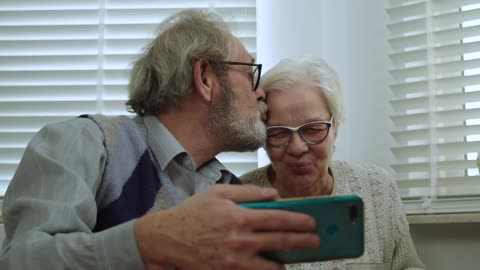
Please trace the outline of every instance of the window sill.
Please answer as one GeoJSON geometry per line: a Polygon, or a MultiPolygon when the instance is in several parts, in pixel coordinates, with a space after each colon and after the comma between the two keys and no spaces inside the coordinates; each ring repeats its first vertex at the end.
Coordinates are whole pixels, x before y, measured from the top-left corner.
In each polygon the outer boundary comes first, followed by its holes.
{"type": "Polygon", "coordinates": [[[480,213],[447,213],[443,214],[408,214],[407,217],[409,224],[449,224],[472,223],[480,223],[480,213]]]}
{"type": "MultiPolygon", "coordinates": [[[[407,219],[410,224],[447,224],[470,223],[480,223],[480,212],[476,212],[472,213],[456,213],[434,214],[407,214],[407,219]]],[[[0,196],[0,210],[2,209],[3,198],[0,196]]],[[[0,223],[3,223],[2,213],[0,212],[0,223]]]]}

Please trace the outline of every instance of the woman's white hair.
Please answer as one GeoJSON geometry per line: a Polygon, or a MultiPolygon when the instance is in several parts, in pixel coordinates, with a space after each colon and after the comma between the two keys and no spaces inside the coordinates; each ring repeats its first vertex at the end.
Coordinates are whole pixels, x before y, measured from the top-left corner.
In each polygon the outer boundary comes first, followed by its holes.
{"type": "Polygon", "coordinates": [[[260,85],[264,90],[268,98],[269,91],[285,91],[299,83],[311,83],[318,88],[321,93],[325,96],[330,111],[334,117],[334,126],[337,130],[344,121],[344,114],[342,96],[340,82],[337,74],[323,58],[313,57],[304,57],[302,58],[287,58],[282,60],[262,76],[260,85]]]}

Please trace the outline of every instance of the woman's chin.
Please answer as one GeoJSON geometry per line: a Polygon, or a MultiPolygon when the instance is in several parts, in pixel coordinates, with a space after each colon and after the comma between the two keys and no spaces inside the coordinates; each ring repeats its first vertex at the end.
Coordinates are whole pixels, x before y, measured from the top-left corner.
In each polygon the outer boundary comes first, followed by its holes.
{"type": "Polygon", "coordinates": [[[284,182],[284,187],[288,188],[293,191],[303,191],[301,192],[301,196],[306,196],[310,194],[302,194],[307,192],[314,184],[315,180],[310,176],[311,177],[305,176],[300,176],[296,175],[298,176],[291,177],[289,181],[284,182]]]}
{"type": "Polygon", "coordinates": [[[301,165],[303,166],[298,165],[294,165],[288,166],[288,174],[292,176],[293,177],[308,177],[308,176],[313,174],[314,170],[314,168],[311,163],[306,165],[301,165]]]}

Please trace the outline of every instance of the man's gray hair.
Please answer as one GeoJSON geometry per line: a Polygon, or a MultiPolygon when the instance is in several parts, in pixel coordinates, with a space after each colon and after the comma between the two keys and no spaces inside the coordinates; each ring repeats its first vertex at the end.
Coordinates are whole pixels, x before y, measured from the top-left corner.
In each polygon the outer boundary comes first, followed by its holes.
{"type": "Polygon", "coordinates": [[[268,98],[268,93],[272,91],[285,91],[299,83],[313,83],[325,97],[330,111],[334,117],[334,127],[338,129],[344,120],[344,114],[342,96],[340,82],[338,76],[334,70],[327,62],[320,58],[316,57],[305,57],[296,59],[292,58],[283,59],[266,73],[261,79],[260,85],[264,90],[268,98]]]}
{"type": "Polygon", "coordinates": [[[128,109],[140,115],[157,113],[168,110],[172,106],[179,106],[183,98],[193,93],[194,86],[193,75],[194,65],[197,60],[203,59],[209,61],[218,76],[225,76],[226,68],[222,62],[232,57],[235,53],[236,47],[234,43],[234,38],[222,18],[213,13],[196,10],[184,10],[169,17],[160,24],[155,38],[146,46],[133,64],[129,84],[129,99],[126,103],[128,109]]]}

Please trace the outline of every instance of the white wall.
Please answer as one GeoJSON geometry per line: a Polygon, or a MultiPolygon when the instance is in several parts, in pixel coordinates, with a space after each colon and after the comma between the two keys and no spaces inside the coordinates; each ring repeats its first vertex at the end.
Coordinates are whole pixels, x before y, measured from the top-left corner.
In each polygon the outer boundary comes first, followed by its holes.
{"type": "Polygon", "coordinates": [[[478,262],[480,254],[480,239],[479,224],[471,223],[461,224],[416,224],[409,227],[419,255],[429,270],[467,270],[480,268],[478,262]]]}
{"type": "MultiPolygon", "coordinates": [[[[282,58],[309,55],[324,57],[336,70],[342,81],[346,116],[346,120],[337,140],[335,158],[357,162],[374,163],[388,169],[393,156],[388,148],[391,141],[388,131],[391,124],[389,119],[390,109],[388,103],[388,61],[386,54],[385,1],[360,0],[257,0],[257,57],[259,62],[264,64],[266,71],[282,58]]],[[[441,270],[464,269],[478,269],[477,257],[480,253],[480,234],[477,229],[479,224],[427,224],[425,225],[411,225],[412,235],[420,256],[429,269],[441,270]]]]}

